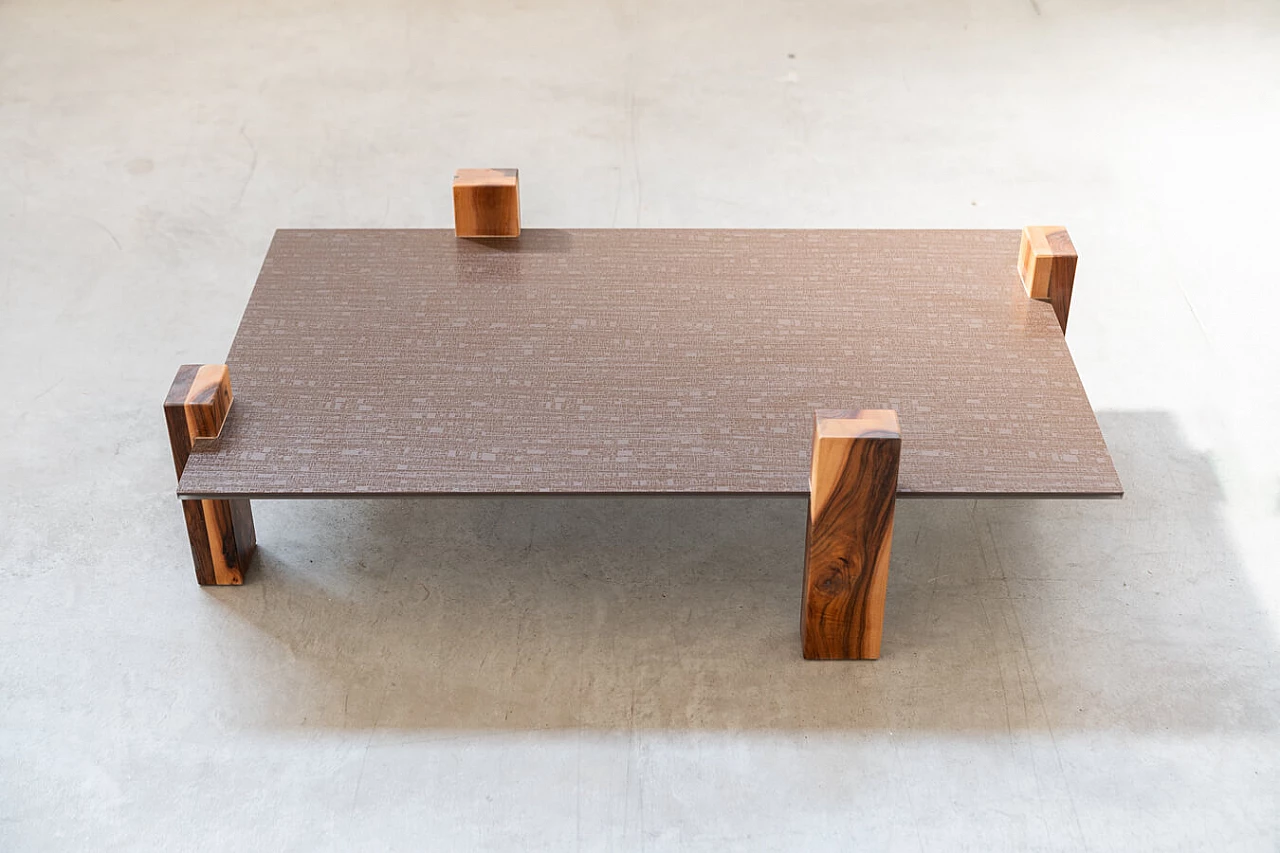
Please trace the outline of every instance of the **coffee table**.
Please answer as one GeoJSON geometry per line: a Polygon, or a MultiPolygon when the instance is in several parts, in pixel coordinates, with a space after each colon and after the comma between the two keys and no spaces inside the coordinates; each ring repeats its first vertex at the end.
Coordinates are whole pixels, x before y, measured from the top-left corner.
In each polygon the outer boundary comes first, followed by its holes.
{"type": "Polygon", "coordinates": [[[250,499],[500,494],[714,494],[810,496],[802,627],[806,658],[873,658],[879,656],[895,497],[1117,497],[1123,491],[1064,339],[1076,257],[1063,229],[1013,231],[673,230],[525,230],[514,239],[460,239],[449,230],[283,230],[276,233],[225,363],[182,367],[164,405],[199,583],[241,584],[255,545],[250,499]]]}

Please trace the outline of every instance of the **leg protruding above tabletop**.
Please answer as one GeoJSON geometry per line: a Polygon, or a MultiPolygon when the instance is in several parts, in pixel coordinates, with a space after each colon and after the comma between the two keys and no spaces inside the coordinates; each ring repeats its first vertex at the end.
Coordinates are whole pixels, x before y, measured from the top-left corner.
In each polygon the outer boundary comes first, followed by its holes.
{"type": "Polygon", "coordinates": [[[1019,273],[1029,297],[1050,302],[1064,334],[1066,329],[1078,256],[1066,229],[1061,226],[1028,226],[1023,229],[1019,255],[1019,273]]]}
{"type": "Polygon", "coordinates": [[[803,655],[807,659],[876,659],[880,654],[901,445],[898,417],[893,410],[865,410],[857,411],[818,411],[815,417],[806,544],[802,614],[803,655]]]}
{"type": "Polygon", "coordinates": [[[520,231],[518,169],[460,169],[455,172],[453,187],[456,236],[473,238],[496,237],[519,237],[520,231]]]}
{"type": "MultiPolygon", "coordinates": [[[[256,538],[249,500],[183,500],[182,504],[194,560],[197,579],[201,585],[238,585],[243,583],[245,571],[256,547],[256,538]]],[[[179,480],[197,440],[215,440],[220,434],[233,400],[227,365],[184,365],[179,370],[165,400],[164,409],[175,467],[179,480]]]]}

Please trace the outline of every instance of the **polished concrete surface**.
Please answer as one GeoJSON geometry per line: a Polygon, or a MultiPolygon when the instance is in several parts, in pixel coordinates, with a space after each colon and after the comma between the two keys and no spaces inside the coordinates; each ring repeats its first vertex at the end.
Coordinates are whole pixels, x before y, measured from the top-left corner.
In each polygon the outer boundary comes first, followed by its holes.
{"type": "Polygon", "coordinates": [[[0,2],[0,388],[0,849],[521,850],[1275,850],[1280,843],[1280,348],[1274,200],[1280,192],[1280,6],[1266,2],[801,2],[421,2],[0,2]],[[896,530],[884,657],[878,663],[820,664],[800,660],[798,627],[804,503],[769,499],[510,499],[257,503],[260,554],[248,586],[205,590],[194,583],[159,406],[178,363],[223,359],[273,228],[449,226],[451,170],[462,165],[518,165],[526,226],[981,227],[1066,223],[1082,256],[1068,339],[1128,491],[1123,502],[904,502],[896,530]]]}

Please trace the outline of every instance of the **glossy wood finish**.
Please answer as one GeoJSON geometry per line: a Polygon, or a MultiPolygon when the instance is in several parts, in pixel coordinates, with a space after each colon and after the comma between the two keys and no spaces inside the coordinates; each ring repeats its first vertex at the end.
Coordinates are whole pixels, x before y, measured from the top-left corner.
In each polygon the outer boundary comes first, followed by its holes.
{"type": "MultiPolygon", "coordinates": [[[[243,583],[245,571],[256,547],[256,537],[249,500],[182,500],[198,583],[205,585],[238,585],[243,583]]],[[[179,370],[164,403],[164,410],[177,476],[181,477],[193,449],[200,444],[217,441],[233,401],[229,371],[226,365],[184,365],[179,370]]]]}
{"type": "Polygon", "coordinates": [[[1078,257],[1073,244],[1065,228],[1061,226],[1027,226],[1022,233],[1019,255],[1019,273],[1029,297],[1050,303],[1063,333],[1066,330],[1078,257]]]}
{"type": "Polygon", "coordinates": [[[196,450],[181,479],[183,497],[320,497],[478,493],[718,493],[807,495],[813,411],[850,405],[897,410],[906,436],[899,483],[901,495],[1116,495],[1122,489],[1051,307],[1027,297],[1017,273],[1018,231],[527,230],[515,240],[457,240],[451,231],[280,231],[273,242],[229,355],[238,398],[217,447],[196,450]]]}
{"type": "Polygon", "coordinates": [[[520,233],[518,169],[459,169],[455,174],[453,185],[456,236],[471,238],[500,237],[518,237],[520,233]]]}
{"type": "Polygon", "coordinates": [[[880,654],[901,445],[900,425],[893,410],[817,411],[814,423],[802,609],[803,654],[806,659],[876,659],[880,654]]]}

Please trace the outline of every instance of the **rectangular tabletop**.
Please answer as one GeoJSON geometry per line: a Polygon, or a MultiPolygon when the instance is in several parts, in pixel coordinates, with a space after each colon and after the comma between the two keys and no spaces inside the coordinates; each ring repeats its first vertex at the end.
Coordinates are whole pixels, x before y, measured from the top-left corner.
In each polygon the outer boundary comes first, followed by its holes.
{"type": "Polygon", "coordinates": [[[445,230],[283,230],[276,233],[227,359],[236,398],[219,440],[192,453],[178,487],[183,497],[306,497],[459,493],[807,493],[813,414],[816,409],[893,408],[899,413],[902,435],[900,495],[1116,495],[1120,483],[1051,306],[1028,298],[1017,274],[1017,231],[528,230],[512,240],[461,240],[445,230]]]}

